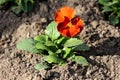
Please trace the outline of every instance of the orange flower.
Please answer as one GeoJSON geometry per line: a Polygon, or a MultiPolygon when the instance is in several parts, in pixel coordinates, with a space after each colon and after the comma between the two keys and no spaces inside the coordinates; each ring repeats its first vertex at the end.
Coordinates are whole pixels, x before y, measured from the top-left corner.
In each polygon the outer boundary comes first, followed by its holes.
{"type": "Polygon", "coordinates": [[[81,19],[79,18],[81,17],[74,17],[75,13],[75,10],[73,8],[66,6],[65,6],[61,8],[56,11],[55,16],[55,22],[59,24],[58,25],[57,28],[60,33],[64,36],[69,37],[73,37],[81,32],[83,28],[83,23],[81,19]]]}

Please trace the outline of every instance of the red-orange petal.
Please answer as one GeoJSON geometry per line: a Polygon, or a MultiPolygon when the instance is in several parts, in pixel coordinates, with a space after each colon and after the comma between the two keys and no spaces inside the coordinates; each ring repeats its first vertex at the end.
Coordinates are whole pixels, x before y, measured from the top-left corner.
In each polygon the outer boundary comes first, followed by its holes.
{"type": "Polygon", "coordinates": [[[81,29],[80,31],[80,28],[73,26],[69,27],[65,27],[64,29],[59,29],[58,27],[58,31],[64,36],[69,37],[73,37],[79,33],[80,33],[81,29]]]}
{"type": "Polygon", "coordinates": [[[75,13],[75,10],[73,8],[66,6],[65,6],[61,8],[56,11],[55,16],[55,20],[58,24],[59,23],[63,22],[65,17],[66,17],[70,20],[74,17],[75,13]]]}
{"type": "Polygon", "coordinates": [[[69,18],[70,21],[74,16],[75,14],[75,10],[73,8],[66,6],[65,6],[60,9],[62,13],[64,16],[69,18]]]}
{"type": "Polygon", "coordinates": [[[83,19],[78,18],[80,17],[76,17],[72,19],[71,22],[74,26],[80,28],[81,32],[84,27],[84,24],[82,20],[83,19]]]}
{"type": "Polygon", "coordinates": [[[57,27],[58,31],[61,30],[65,29],[69,26],[66,25],[70,22],[66,17],[65,20],[63,22],[59,23],[57,27]]]}
{"type": "Polygon", "coordinates": [[[69,37],[73,37],[77,35],[80,31],[80,28],[74,27],[75,26],[69,28],[69,37]]]}
{"type": "Polygon", "coordinates": [[[59,30],[59,32],[60,32],[62,36],[69,37],[69,27],[65,28],[67,29],[59,30]]]}
{"type": "Polygon", "coordinates": [[[64,16],[61,12],[61,10],[57,10],[55,14],[55,22],[60,23],[64,21],[64,16]]]}
{"type": "Polygon", "coordinates": [[[71,22],[67,19],[65,19],[65,21],[61,23],[58,24],[57,28],[60,33],[64,36],[69,37],[73,37],[80,33],[83,29],[84,26],[82,20],[78,17],[76,17],[71,20],[72,25],[70,26],[67,25],[67,23],[71,22]]]}

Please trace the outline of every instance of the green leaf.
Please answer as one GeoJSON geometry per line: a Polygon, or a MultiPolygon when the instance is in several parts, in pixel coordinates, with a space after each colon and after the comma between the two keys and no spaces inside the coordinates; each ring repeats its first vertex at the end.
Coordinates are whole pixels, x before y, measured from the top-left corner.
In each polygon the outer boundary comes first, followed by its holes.
{"type": "Polygon", "coordinates": [[[112,15],[110,16],[109,17],[109,22],[114,25],[115,25],[119,23],[119,19],[117,18],[115,17],[117,16],[112,15]]]}
{"type": "Polygon", "coordinates": [[[74,59],[75,57],[75,53],[71,52],[67,57],[69,59],[74,59]]]}
{"type": "Polygon", "coordinates": [[[60,44],[64,44],[69,38],[62,36],[60,38],[55,41],[55,43],[60,44]]]}
{"type": "Polygon", "coordinates": [[[18,14],[22,11],[21,7],[17,6],[13,6],[12,8],[11,6],[11,10],[16,14],[18,14]]]}
{"type": "Polygon", "coordinates": [[[42,43],[46,43],[44,42],[48,41],[48,36],[44,35],[39,35],[35,37],[34,36],[34,40],[39,42],[42,43]]]}
{"type": "Polygon", "coordinates": [[[0,0],[0,5],[2,5],[9,1],[10,0],[0,0]]]}
{"type": "Polygon", "coordinates": [[[75,59],[74,59],[76,63],[81,64],[84,66],[88,66],[88,62],[87,61],[84,57],[80,56],[75,56],[75,59]]]}
{"type": "Polygon", "coordinates": [[[63,50],[59,49],[54,53],[58,53],[58,54],[62,52],[62,51],[63,50]]]}
{"type": "Polygon", "coordinates": [[[66,38],[64,37],[60,37],[60,38],[56,40],[56,43],[59,44],[66,38]]]}
{"type": "Polygon", "coordinates": [[[24,39],[20,41],[19,41],[16,46],[17,46],[18,49],[27,51],[33,53],[37,53],[39,51],[35,48],[35,44],[34,40],[30,39],[24,39]]]}
{"type": "Polygon", "coordinates": [[[50,37],[52,41],[56,39],[60,36],[60,34],[57,30],[57,23],[54,21],[52,21],[47,27],[45,31],[45,34],[49,36],[50,37]]]}
{"type": "Polygon", "coordinates": [[[30,12],[32,10],[34,2],[33,0],[22,0],[21,3],[21,5],[20,5],[25,13],[30,12]]]}
{"type": "Polygon", "coordinates": [[[106,4],[104,5],[106,6],[110,6],[117,5],[115,4],[119,2],[117,1],[112,1],[114,2],[109,2],[106,4]]]}
{"type": "Polygon", "coordinates": [[[45,69],[49,69],[51,67],[46,64],[39,63],[41,64],[37,64],[33,67],[35,67],[35,69],[40,70],[45,69]]]}
{"type": "Polygon", "coordinates": [[[103,5],[107,4],[107,3],[111,1],[109,0],[98,0],[98,4],[99,3],[103,5]]]}
{"type": "Polygon", "coordinates": [[[104,6],[106,7],[103,7],[103,12],[102,10],[103,14],[105,12],[109,12],[114,10],[110,7],[108,6],[104,6]]]}
{"type": "Polygon", "coordinates": [[[80,40],[76,38],[70,38],[69,41],[68,39],[64,45],[64,47],[72,47],[77,46],[81,44],[83,44],[82,40],[80,40]]]}
{"type": "Polygon", "coordinates": [[[23,0],[11,0],[15,2],[13,3],[16,3],[19,7],[21,5],[22,1],[23,0]]]}
{"type": "Polygon", "coordinates": [[[57,45],[56,45],[50,41],[48,41],[44,44],[47,46],[48,50],[54,53],[57,51],[57,45]]]}
{"type": "Polygon", "coordinates": [[[48,50],[47,46],[44,46],[46,45],[42,43],[38,43],[34,46],[38,49],[44,50],[48,50]]]}
{"type": "Polygon", "coordinates": [[[46,41],[45,45],[48,46],[56,46],[53,42],[49,41],[46,41]]]}
{"type": "Polygon", "coordinates": [[[120,18],[120,11],[118,11],[117,16],[118,17],[120,18]]]}
{"type": "Polygon", "coordinates": [[[67,57],[70,53],[71,52],[71,48],[63,48],[64,53],[63,58],[67,58],[67,57]]]}
{"type": "Polygon", "coordinates": [[[60,64],[64,62],[64,61],[57,56],[57,54],[51,54],[47,56],[45,60],[46,61],[49,63],[55,63],[60,64]]]}
{"type": "Polygon", "coordinates": [[[81,44],[75,47],[74,50],[77,51],[85,51],[90,50],[89,46],[83,43],[84,44],[81,44]]]}

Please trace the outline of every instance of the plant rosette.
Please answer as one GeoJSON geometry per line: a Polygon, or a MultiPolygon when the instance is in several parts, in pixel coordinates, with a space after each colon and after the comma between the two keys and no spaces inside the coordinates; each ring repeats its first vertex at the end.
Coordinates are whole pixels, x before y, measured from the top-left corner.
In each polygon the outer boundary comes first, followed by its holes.
{"type": "Polygon", "coordinates": [[[74,37],[77,35],[82,31],[84,26],[82,21],[80,17],[74,17],[75,13],[75,10],[73,8],[66,6],[64,6],[56,11],[55,16],[55,20],[50,23],[46,28],[45,30],[45,34],[36,36],[35,35],[34,39],[24,39],[18,42],[17,44],[17,48],[23,50],[25,50],[31,53],[37,53],[42,55],[43,57],[41,63],[35,65],[35,68],[38,69],[46,69],[51,68],[51,66],[55,64],[59,65],[63,65],[67,63],[70,60],[75,62],[84,66],[87,66],[88,64],[87,60],[83,56],[75,55],[76,51],[84,51],[89,50],[89,47],[85,44],[79,39],[74,37]]]}
{"type": "MultiPolygon", "coordinates": [[[[33,0],[0,0],[0,6],[3,6],[6,5],[10,7],[7,7],[15,13],[18,14],[22,12],[22,11],[26,13],[30,12],[32,10],[35,3],[35,1],[33,0]]],[[[5,6],[5,7],[6,7],[7,6],[5,6]]]]}
{"type": "Polygon", "coordinates": [[[102,5],[103,7],[102,8],[103,10],[102,11],[103,13],[107,13],[108,15],[108,19],[110,23],[114,25],[118,25],[120,22],[120,0],[98,0],[98,3],[102,5]]]}

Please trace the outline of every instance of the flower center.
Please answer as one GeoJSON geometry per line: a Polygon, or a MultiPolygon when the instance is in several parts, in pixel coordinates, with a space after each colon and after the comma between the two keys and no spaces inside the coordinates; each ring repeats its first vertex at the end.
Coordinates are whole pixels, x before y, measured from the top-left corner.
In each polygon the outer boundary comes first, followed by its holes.
{"type": "Polygon", "coordinates": [[[68,27],[72,27],[72,23],[70,21],[67,25],[68,27]]]}

